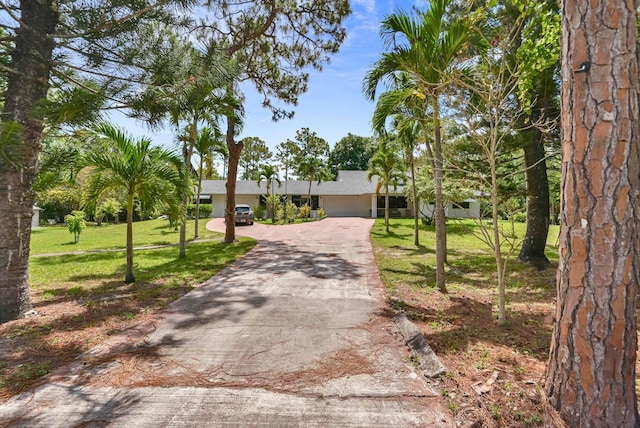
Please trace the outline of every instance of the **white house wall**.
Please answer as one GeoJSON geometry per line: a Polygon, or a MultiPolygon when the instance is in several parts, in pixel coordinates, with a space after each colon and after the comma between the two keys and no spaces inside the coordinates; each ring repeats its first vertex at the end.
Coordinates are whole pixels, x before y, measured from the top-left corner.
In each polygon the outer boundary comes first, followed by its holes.
{"type": "Polygon", "coordinates": [[[220,218],[224,217],[224,215],[226,195],[212,195],[213,210],[212,215],[213,217],[220,218]]]}
{"type": "Polygon", "coordinates": [[[371,199],[370,195],[346,196],[325,195],[321,197],[320,205],[325,211],[329,217],[371,217],[371,199]]]}
{"type": "MultiPolygon", "coordinates": [[[[480,218],[480,201],[469,201],[469,209],[455,208],[451,203],[445,207],[445,216],[448,218],[480,218]]],[[[421,206],[421,214],[429,217],[433,216],[434,205],[422,203],[421,206]]]]}

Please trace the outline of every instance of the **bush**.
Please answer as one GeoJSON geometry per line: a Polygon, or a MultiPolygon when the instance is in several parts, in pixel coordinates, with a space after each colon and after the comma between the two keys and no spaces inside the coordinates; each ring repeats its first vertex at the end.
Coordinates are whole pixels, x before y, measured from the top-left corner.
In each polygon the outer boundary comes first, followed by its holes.
{"type": "Polygon", "coordinates": [[[325,217],[329,217],[328,216],[324,209],[320,208],[317,211],[317,215],[322,219],[327,218],[325,217]]]}
{"type": "Polygon", "coordinates": [[[208,218],[210,217],[212,212],[213,212],[213,204],[200,204],[199,209],[199,218],[208,218]]]}
{"type": "MultiPolygon", "coordinates": [[[[286,216],[287,221],[290,222],[294,221],[295,219],[298,215],[298,208],[294,203],[290,202],[289,201],[286,205],[287,209],[286,216]]],[[[277,212],[277,220],[284,220],[284,208],[280,205],[277,212]]]]}
{"type": "Polygon", "coordinates": [[[271,194],[266,198],[266,202],[267,206],[265,209],[266,210],[265,214],[265,218],[271,216],[274,222],[278,220],[279,214],[282,210],[282,204],[281,200],[280,195],[275,194],[271,194]]]}
{"type": "MultiPolygon", "coordinates": [[[[210,216],[213,210],[213,204],[199,204],[199,219],[211,217],[210,216]]],[[[195,212],[196,204],[188,204],[187,209],[187,215],[190,219],[195,217],[195,212]]]]}
{"type": "Polygon", "coordinates": [[[253,207],[252,208],[256,219],[263,220],[267,217],[265,217],[266,211],[266,207],[265,207],[261,205],[257,205],[253,207]]]}
{"type": "Polygon", "coordinates": [[[74,242],[78,244],[82,230],[86,228],[85,213],[82,211],[73,211],[72,214],[67,215],[64,219],[67,224],[68,229],[70,233],[74,234],[74,242]]]}
{"type": "Polygon", "coordinates": [[[299,208],[298,215],[298,217],[302,219],[306,219],[310,218],[311,212],[311,207],[307,204],[306,204],[299,208]]]}
{"type": "Polygon", "coordinates": [[[527,216],[525,212],[517,212],[519,213],[514,213],[512,216],[512,218],[515,222],[526,223],[527,219],[527,216]]]}

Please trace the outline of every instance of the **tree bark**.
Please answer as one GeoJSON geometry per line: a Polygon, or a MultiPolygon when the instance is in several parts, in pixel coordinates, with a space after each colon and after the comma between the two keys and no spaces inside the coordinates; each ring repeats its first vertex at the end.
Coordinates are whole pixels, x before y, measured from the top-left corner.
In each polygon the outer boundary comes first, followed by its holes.
{"type": "Polygon", "coordinates": [[[640,423],[637,412],[635,366],[637,339],[635,303],[638,284],[639,254],[638,220],[640,216],[638,196],[640,191],[638,140],[640,119],[638,115],[637,2],[578,2],[563,0],[562,75],[562,121],[563,139],[561,231],[556,320],[546,378],[546,390],[551,402],[570,427],[636,427],[640,423]],[[587,61],[591,62],[590,70],[578,74],[574,71],[587,61]]]}
{"type": "Polygon", "coordinates": [[[126,268],[125,283],[129,284],[135,282],[133,259],[133,224],[134,202],[134,192],[130,190],[127,200],[127,218],[126,241],[126,268]]]}
{"type": "MultiPolygon", "coordinates": [[[[545,249],[548,235],[550,210],[549,185],[545,160],[546,155],[543,136],[539,128],[535,127],[527,132],[528,140],[524,148],[524,157],[526,170],[527,196],[527,224],[525,237],[519,255],[519,260],[530,264],[539,270],[549,267],[550,263],[545,254],[545,249]]],[[[543,97],[538,99],[533,107],[534,111],[545,112],[549,104],[547,99],[543,97]]],[[[540,115],[532,118],[535,123],[540,115]]]]}
{"type": "Polygon", "coordinates": [[[434,100],[433,113],[434,137],[434,163],[435,215],[436,247],[436,285],[441,292],[446,293],[445,270],[447,246],[446,239],[446,220],[444,208],[444,200],[442,188],[443,184],[443,159],[440,123],[437,96],[434,100]]]}
{"type": "Polygon", "coordinates": [[[225,231],[225,237],[223,242],[228,243],[232,243],[236,240],[235,233],[235,224],[234,215],[235,211],[236,185],[238,165],[243,145],[242,141],[235,143],[235,123],[233,119],[228,116],[227,124],[226,142],[229,154],[229,162],[226,187],[226,199],[225,220],[226,224],[225,231]]]}
{"type": "Polygon", "coordinates": [[[417,190],[416,183],[415,164],[415,160],[413,150],[411,147],[410,160],[412,179],[413,206],[414,228],[414,244],[417,248],[419,245],[419,212],[417,190]]]}
{"type": "Polygon", "coordinates": [[[0,142],[2,149],[0,156],[0,216],[3,222],[0,232],[0,323],[18,318],[31,308],[28,283],[28,271],[32,210],[34,195],[31,189],[37,173],[37,161],[43,127],[43,122],[33,116],[33,110],[37,103],[45,97],[49,86],[50,64],[54,43],[48,36],[54,33],[59,17],[54,6],[55,0],[23,1],[20,4],[22,27],[16,30],[15,49],[12,54],[11,67],[16,73],[9,73],[1,124],[4,128],[14,121],[22,127],[15,143],[9,139],[0,142]]]}
{"type": "Polygon", "coordinates": [[[389,188],[388,184],[385,184],[385,208],[384,212],[385,218],[385,223],[386,233],[389,233],[389,188]]]}
{"type": "Polygon", "coordinates": [[[204,155],[200,154],[199,168],[198,173],[198,182],[194,213],[195,217],[194,230],[195,228],[194,235],[194,240],[199,238],[199,226],[200,204],[200,198],[202,186],[203,172],[203,156],[204,155]]]}

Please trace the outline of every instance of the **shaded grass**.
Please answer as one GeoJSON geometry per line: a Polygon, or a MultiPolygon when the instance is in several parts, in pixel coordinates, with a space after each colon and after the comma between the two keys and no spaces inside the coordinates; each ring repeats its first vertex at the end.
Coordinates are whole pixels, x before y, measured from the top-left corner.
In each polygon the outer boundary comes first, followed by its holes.
{"type": "MultiPolygon", "coordinates": [[[[38,257],[30,259],[31,294],[34,308],[39,316],[0,324],[0,398],[6,399],[36,384],[42,377],[113,335],[136,324],[207,280],[252,249],[257,242],[252,238],[242,237],[235,244],[222,244],[222,234],[207,232],[212,240],[188,244],[186,259],[178,259],[178,247],[169,247],[134,251],[136,283],[124,284],[125,263],[125,251],[38,257]]],[[[112,241],[102,242],[95,238],[94,248],[107,248],[112,241]]],[[[149,226],[162,227],[162,222],[145,222],[149,226]]],[[[46,228],[41,235],[45,235],[50,228],[46,228]]]]}

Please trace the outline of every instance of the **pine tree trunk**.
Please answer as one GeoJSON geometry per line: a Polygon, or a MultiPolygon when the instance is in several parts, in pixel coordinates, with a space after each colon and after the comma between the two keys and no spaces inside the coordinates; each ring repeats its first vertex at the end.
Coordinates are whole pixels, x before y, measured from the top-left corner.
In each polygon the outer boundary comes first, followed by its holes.
{"type": "MultiPolygon", "coordinates": [[[[549,227],[550,206],[549,195],[549,187],[546,164],[545,160],[546,156],[543,137],[541,131],[535,127],[527,132],[528,140],[524,148],[524,156],[526,171],[527,193],[528,198],[527,205],[527,213],[526,232],[518,259],[523,262],[528,263],[540,270],[547,268],[551,264],[545,254],[545,250],[549,227]]],[[[538,99],[534,107],[534,111],[545,111],[549,103],[544,99],[538,99]]],[[[533,117],[534,122],[539,118],[533,117]]]]}
{"type": "Polygon", "coordinates": [[[18,318],[31,308],[28,283],[29,252],[34,195],[31,189],[37,173],[37,161],[40,145],[43,123],[32,115],[33,107],[45,97],[49,86],[50,64],[54,43],[48,36],[54,33],[59,17],[53,0],[25,1],[20,2],[22,27],[16,31],[15,47],[10,65],[17,73],[7,73],[8,79],[1,124],[4,128],[11,122],[16,122],[22,127],[15,143],[7,139],[0,142],[2,149],[0,156],[0,217],[3,223],[0,229],[0,323],[18,318]]]}
{"type": "Polygon", "coordinates": [[[236,194],[235,196],[238,165],[243,146],[242,142],[235,142],[235,121],[231,118],[227,118],[227,127],[226,142],[229,154],[229,162],[226,187],[226,202],[225,217],[226,225],[224,243],[231,243],[236,240],[235,233],[235,221],[234,219],[236,194]]]}
{"type": "Polygon", "coordinates": [[[570,0],[563,0],[562,81],[562,121],[563,139],[561,233],[556,319],[546,379],[546,390],[551,402],[570,427],[635,427],[639,425],[636,397],[635,361],[637,348],[635,303],[638,284],[639,254],[639,150],[637,27],[636,5],[632,2],[607,2],[575,3],[570,0]],[[593,63],[587,72],[574,72],[586,61],[593,63]]]}

